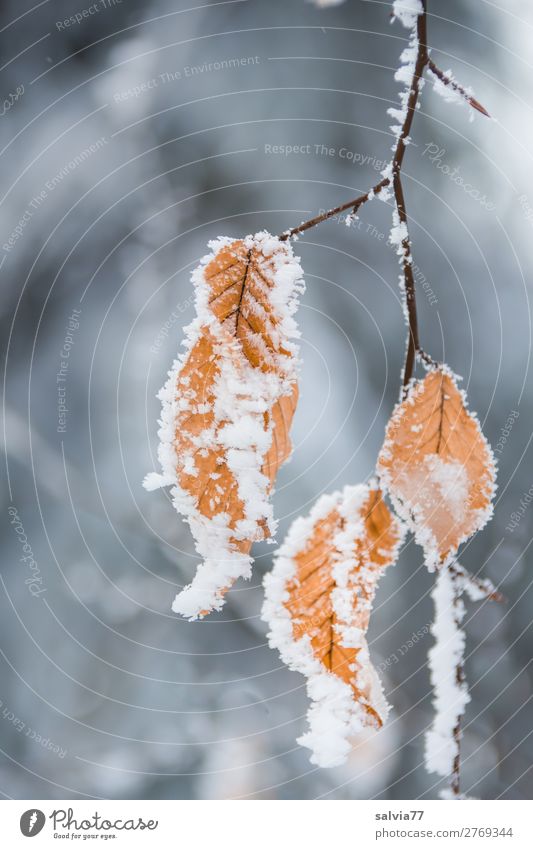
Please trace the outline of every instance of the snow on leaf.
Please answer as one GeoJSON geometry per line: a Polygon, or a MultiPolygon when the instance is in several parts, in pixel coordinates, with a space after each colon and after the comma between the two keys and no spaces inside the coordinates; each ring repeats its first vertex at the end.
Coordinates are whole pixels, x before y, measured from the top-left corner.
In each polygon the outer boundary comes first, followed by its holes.
{"type": "Polygon", "coordinates": [[[272,572],[265,577],[265,601],[261,617],[270,625],[269,644],[278,650],[289,667],[304,674],[308,679],[307,688],[312,704],[308,713],[310,730],[297,741],[312,750],[311,762],[326,768],[343,763],[351,749],[350,737],[365,727],[381,727],[389,711],[377,674],[370,662],[366,637],[372,603],[378,579],[386,567],[395,561],[402,534],[401,525],[388,509],[375,484],[347,487],[342,491],[320,498],[307,518],[299,518],[293,524],[276,558],[272,572]]]}
{"type": "Polygon", "coordinates": [[[269,499],[279,467],[291,454],[289,432],[298,397],[297,380],[298,350],[292,339],[299,335],[293,317],[303,285],[299,262],[293,257],[291,245],[264,232],[235,241],[223,238],[209,244],[213,250],[193,273],[197,317],[186,330],[185,352],[174,364],[159,396],[162,402],[158,455],[164,474],[149,474],[143,483],[148,490],[172,484],[173,504],[189,523],[202,561],[191,584],[176,596],[172,610],[193,619],[222,606],[224,594],[238,577],[250,577],[251,564],[250,551],[252,542],[270,537],[276,528],[269,499]]]}
{"type": "Polygon", "coordinates": [[[458,389],[454,375],[444,366],[433,370],[422,380],[413,383],[405,400],[397,406],[388,425],[385,442],[378,460],[378,472],[384,489],[388,491],[400,516],[407,521],[418,543],[423,547],[428,567],[434,568],[454,557],[461,543],[485,525],[492,513],[492,499],[495,487],[495,466],[493,457],[476,418],[467,411],[464,393],[458,389]]]}

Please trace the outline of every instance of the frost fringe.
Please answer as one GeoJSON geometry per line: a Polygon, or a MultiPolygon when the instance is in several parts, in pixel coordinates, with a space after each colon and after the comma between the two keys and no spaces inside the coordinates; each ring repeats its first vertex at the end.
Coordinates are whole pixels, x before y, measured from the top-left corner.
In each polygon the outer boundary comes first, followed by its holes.
{"type": "MultiPolygon", "coordinates": [[[[336,509],[345,521],[345,527],[335,535],[333,576],[337,586],[331,593],[333,608],[339,620],[338,631],[345,647],[359,649],[357,661],[358,670],[354,683],[358,689],[369,694],[368,700],[384,723],[389,710],[377,672],[371,664],[365,634],[352,624],[354,605],[354,589],[349,584],[349,577],[355,566],[364,573],[366,566],[353,558],[355,542],[365,535],[364,519],[361,515],[361,510],[375,485],[347,486],[340,492],[322,496],[313,507],[308,517],[300,517],[294,521],[282,546],[276,556],[273,570],[264,578],[265,598],[261,617],[270,627],[268,638],[270,647],[276,648],[289,668],[307,676],[307,691],[311,704],[307,715],[309,730],[296,740],[299,744],[312,750],[311,762],[321,767],[333,767],[344,763],[352,747],[351,738],[369,725],[369,716],[363,705],[355,700],[352,687],[326,668],[314,654],[309,635],[294,639],[292,618],[285,604],[289,599],[288,586],[296,577],[295,556],[303,550],[317,523],[336,509]]],[[[399,538],[396,549],[390,556],[393,560],[401,542],[401,528],[398,526],[399,538]]],[[[374,583],[377,569],[372,566],[372,579],[374,583]]]]}
{"type": "Polygon", "coordinates": [[[266,426],[264,416],[281,397],[291,394],[298,367],[298,347],[292,340],[300,336],[293,316],[304,288],[301,268],[289,242],[282,243],[265,231],[243,239],[247,249],[257,248],[269,260],[274,262],[273,286],[267,294],[277,319],[276,339],[292,356],[276,356],[275,371],[264,372],[253,367],[244,355],[239,340],[234,340],[228,348],[228,334],[209,307],[210,289],[205,277],[205,269],[219,251],[235,240],[223,237],[209,243],[212,252],[204,257],[192,275],[196,299],[196,317],[186,329],[185,350],[175,361],[158,396],[162,403],[159,434],[158,457],[163,474],[150,473],[142,484],[149,490],[170,485],[174,507],[189,524],[196,543],[196,549],[203,559],[192,582],[177,595],[172,606],[173,611],[194,620],[203,610],[220,609],[223,603],[221,591],[238,578],[250,576],[252,558],[235,550],[230,539],[254,539],[258,537],[258,522],[264,522],[272,535],[277,528],[269,498],[269,481],[261,470],[272,441],[272,417],[266,426]],[[215,424],[195,438],[199,450],[222,448],[227,465],[237,481],[238,494],[244,506],[244,518],[230,529],[228,513],[220,513],[208,519],[199,511],[195,499],[179,485],[177,474],[178,460],[191,475],[195,473],[194,456],[178,458],[175,447],[177,415],[185,410],[202,411],[186,386],[180,386],[180,374],[192,349],[207,328],[215,342],[216,364],[220,372],[215,383],[215,424]]]}

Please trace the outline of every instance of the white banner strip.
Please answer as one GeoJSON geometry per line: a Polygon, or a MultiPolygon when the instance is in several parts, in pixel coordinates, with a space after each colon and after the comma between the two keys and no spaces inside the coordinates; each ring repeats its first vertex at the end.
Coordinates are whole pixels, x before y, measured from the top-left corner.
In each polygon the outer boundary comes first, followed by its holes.
{"type": "Polygon", "coordinates": [[[467,847],[502,847],[530,849],[533,845],[533,827],[531,823],[531,803],[526,801],[390,801],[176,801],[172,800],[78,801],[10,801],[0,802],[0,823],[1,845],[9,848],[30,845],[37,847],[59,846],[68,840],[80,844],[102,845],[102,841],[124,847],[159,847],[187,845],[200,848],[230,846],[234,849],[284,849],[323,849],[337,845],[351,849],[366,849],[370,846],[422,848],[442,846],[467,847]],[[35,844],[27,843],[34,836],[35,844]]]}

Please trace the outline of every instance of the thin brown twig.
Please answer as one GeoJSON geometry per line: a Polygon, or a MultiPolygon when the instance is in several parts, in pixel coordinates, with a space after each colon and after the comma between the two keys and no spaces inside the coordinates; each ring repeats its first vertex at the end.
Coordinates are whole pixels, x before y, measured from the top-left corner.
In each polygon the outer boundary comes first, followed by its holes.
{"type": "Polygon", "coordinates": [[[479,578],[473,575],[457,562],[449,567],[452,574],[462,579],[465,583],[469,583],[473,587],[482,594],[485,599],[503,604],[506,600],[504,595],[492,585],[490,581],[479,578]]]}
{"type": "MultiPolygon", "coordinates": [[[[450,776],[450,789],[453,796],[457,798],[461,795],[460,781],[461,777],[461,751],[462,729],[461,724],[463,713],[458,713],[455,725],[453,729],[453,737],[455,745],[455,753],[452,766],[452,772],[450,776]]],[[[453,589],[453,596],[454,618],[456,628],[461,630],[463,615],[463,610],[459,608],[462,605],[461,598],[463,588],[460,581],[462,574],[451,565],[447,567],[450,573],[453,589]]],[[[465,674],[463,657],[461,657],[456,666],[455,678],[457,686],[461,689],[465,686],[465,674]]]]}
{"type": "MultiPolygon", "coordinates": [[[[464,590],[464,583],[468,582],[478,590],[483,593],[486,600],[492,600],[498,602],[505,602],[505,597],[495,589],[489,581],[485,581],[474,576],[458,563],[447,566],[451,576],[454,589],[455,624],[457,628],[461,628],[462,622],[462,615],[458,609],[461,602],[461,597],[464,590]]],[[[457,717],[453,732],[455,747],[455,752],[450,780],[450,789],[454,797],[458,798],[461,794],[460,780],[461,774],[462,712],[457,717]]],[[[459,687],[465,686],[466,679],[463,659],[461,658],[456,666],[456,682],[459,687]]]]}
{"type": "MultiPolygon", "coordinates": [[[[405,115],[394,151],[391,166],[391,178],[385,177],[369,191],[360,196],[311,219],[287,231],[279,236],[280,240],[284,241],[313,227],[350,208],[352,214],[356,214],[361,206],[387,186],[392,185],[400,223],[407,227],[407,217],[405,201],[401,179],[401,170],[409,136],[420,93],[422,75],[429,60],[427,45],[427,23],[426,0],[423,0],[423,12],[419,15],[417,23],[417,36],[418,40],[417,55],[409,92],[405,115]]],[[[411,380],[417,355],[421,355],[426,362],[434,362],[420,349],[416,304],[415,282],[413,272],[410,240],[408,234],[402,241],[404,286],[409,328],[406,356],[403,377],[404,388],[411,380]]]]}
{"type": "MultiPolygon", "coordinates": [[[[422,0],[422,10],[417,20],[417,54],[403,123],[400,130],[392,161],[392,178],[385,177],[367,192],[294,227],[279,236],[281,242],[306,231],[347,210],[356,215],[361,206],[388,186],[392,184],[399,221],[407,229],[407,216],[401,176],[402,165],[412,124],[419,100],[422,76],[427,68],[442,82],[460,94],[475,109],[490,118],[488,111],[459,84],[437,66],[429,56],[427,42],[427,0],[422,0]]],[[[412,265],[412,250],[408,232],[401,243],[405,298],[408,320],[408,336],[402,383],[405,392],[412,378],[417,357],[430,365],[436,365],[435,361],[420,348],[416,298],[416,290],[412,265]]]]}
{"type": "Polygon", "coordinates": [[[429,366],[435,367],[439,365],[437,361],[432,358],[423,348],[417,347],[416,354],[419,359],[424,362],[429,366]]]}
{"type": "Polygon", "coordinates": [[[420,348],[416,301],[416,293],[412,262],[411,242],[407,230],[408,222],[401,176],[401,170],[409,136],[420,93],[422,75],[429,59],[427,47],[427,17],[426,0],[422,0],[423,11],[417,18],[417,37],[418,41],[416,61],[407,102],[405,118],[399,136],[392,163],[392,176],[395,201],[400,224],[404,227],[406,234],[402,241],[404,288],[409,330],[403,376],[404,392],[413,375],[417,352],[420,348]]]}
{"type": "Polygon", "coordinates": [[[373,196],[377,194],[390,183],[389,178],[384,178],[366,193],[356,198],[329,210],[285,232],[278,237],[280,241],[284,241],[315,226],[348,209],[352,209],[352,214],[356,214],[359,208],[373,196]]]}
{"type": "Polygon", "coordinates": [[[433,60],[428,59],[427,67],[443,84],[449,87],[454,91],[461,95],[470,106],[485,116],[491,118],[490,114],[481,103],[470,94],[468,92],[465,88],[454,80],[445,72],[438,67],[433,60]]]}
{"type": "MultiPolygon", "coordinates": [[[[454,757],[452,774],[450,782],[450,787],[453,795],[458,798],[461,794],[460,784],[461,776],[461,751],[462,729],[461,724],[462,714],[458,715],[456,724],[453,731],[454,739],[456,747],[456,753],[454,757]]],[[[458,685],[463,685],[465,680],[464,667],[461,662],[456,669],[456,680],[458,685]]]]}
{"type": "MultiPolygon", "coordinates": [[[[419,50],[410,88],[411,93],[407,107],[405,118],[399,134],[398,141],[393,154],[392,165],[392,172],[400,172],[406,148],[406,140],[409,135],[420,91],[420,78],[429,60],[427,49],[426,28],[426,0],[423,0],[424,12],[419,16],[418,25],[419,50]],[[420,27],[422,27],[424,50],[420,49],[420,27]]],[[[355,214],[360,207],[383,189],[391,184],[392,180],[385,176],[382,180],[365,193],[343,204],[331,209],[284,232],[278,237],[280,241],[284,241],[322,223],[340,213],[349,209],[355,214]]]]}

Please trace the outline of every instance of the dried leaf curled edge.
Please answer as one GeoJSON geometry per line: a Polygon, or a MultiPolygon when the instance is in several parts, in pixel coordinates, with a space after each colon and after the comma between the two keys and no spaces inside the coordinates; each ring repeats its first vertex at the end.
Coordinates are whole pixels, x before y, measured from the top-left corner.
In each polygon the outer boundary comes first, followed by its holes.
{"type": "Polygon", "coordinates": [[[402,526],[385,504],[375,483],[349,487],[342,491],[320,498],[307,518],[299,518],[292,525],[284,544],[277,555],[273,571],[265,576],[265,601],[261,617],[270,625],[269,644],[278,649],[284,663],[308,677],[307,690],[312,703],[308,713],[310,730],[297,741],[313,751],[311,761],[323,767],[334,766],[344,762],[352,747],[351,738],[365,727],[379,728],[386,719],[388,709],[377,674],[370,661],[366,636],[372,604],[378,580],[385,568],[395,562],[402,537],[402,526]]]}
{"type": "Polygon", "coordinates": [[[212,251],[193,273],[197,317],[186,330],[185,352],[174,364],[158,397],[162,400],[158,455],[164,474],[149,474],[143,483],[148,490],[169,485],[176,510],[188,521],[202,561],[191,584],[178,594],[172,608],[192,620],[222,606],[225,593],[238,577],[249,577],[251,569],[250,550],[253,542],[270,537],[276,526],[269,500],[279,467],[291,454],[289,432],[298,397],[297,379],[298,349],[292,340],[299,335],[293,318],[303,286],[302,271],[289,243],[263,232],[240,240],[220,239],[210,244],[212,251]]]}
{"type": "Polygon", "coordinates": [[[495,464],[493,456],[476,417],[467,411],[465,394],[458,389],[455,377],[445,365],[431,370],[424,379],[415,382],[410,388],[406,399],[396,407],[387,428],[385,442],[379,457],[377,469],[383,489],[388,492],[400,516],[405,519],[419,544],[423,547],[428,568],[436,568],[454,559],[461,543],[484,526],[492,514],[492,500],[495,489],[495,464]]]}

